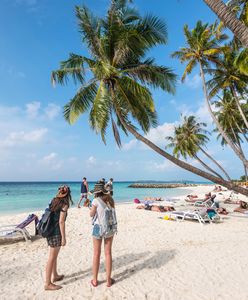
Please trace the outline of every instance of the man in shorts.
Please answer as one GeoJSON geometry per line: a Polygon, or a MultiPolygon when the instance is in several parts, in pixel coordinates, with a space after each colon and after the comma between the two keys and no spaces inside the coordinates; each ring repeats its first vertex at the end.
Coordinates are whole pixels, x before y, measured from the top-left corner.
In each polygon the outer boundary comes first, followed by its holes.
{"type": "Polygon", "coordinates": [[[86,201],[88,197],[88,194],[89,190],[88,183],[86,177],[84,177],[82,182],[81,185],[81,194],[78,204],[78,208],[81,208],[80,204],[84,197],[86,201]]]}

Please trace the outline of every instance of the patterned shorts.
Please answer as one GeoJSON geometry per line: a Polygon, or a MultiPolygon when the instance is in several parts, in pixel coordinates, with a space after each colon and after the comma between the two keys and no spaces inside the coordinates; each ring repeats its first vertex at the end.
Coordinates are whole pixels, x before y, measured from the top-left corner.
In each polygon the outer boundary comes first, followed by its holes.
{"type": "Polygon", "coordinates": [[[60,235],[53,235],[55,236],[48,237],[47,240],[48,246],[55,248],[53,247],[59,247],[61,246],[62,236],[60,235]]]}

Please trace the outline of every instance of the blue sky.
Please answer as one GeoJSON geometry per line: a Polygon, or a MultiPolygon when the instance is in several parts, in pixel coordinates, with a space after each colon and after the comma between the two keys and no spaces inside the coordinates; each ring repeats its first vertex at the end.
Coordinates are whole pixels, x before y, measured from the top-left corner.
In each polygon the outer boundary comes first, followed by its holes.
{"type": "MultiPolygon", "coordinates": [[[[62,111],[63,105],[75,94],[77,87],[71,82],[66,86],[53,88],[50,79],[51,71],[58,68],[60,61],[66,59],[71,52],[87,55],[87,50],[81,42],[74,11],[75,5],[85,4],[97,15],[105,15],[109,1],[105,0],[78,1],[70,0],[0,0],[0,34],[1,38],[0,61],[0,180],[5,181],[46,180],[79,180],[85,175],[90,181],[103,177],[113,177],[117,180],[130,180],[145,179],[168,180],[180,179],[202,180],[198,177],[175,166],[130,137],[123,137],[123,150],[117,148],[110,131],[107,137],[107,147],[102,143],[100,138],[89,128],[87,115],[82,116],[76,124],[71,126],[64,121],[62,111]]],[[[203,1],[187,0],[153,0],[136,0],[134,4],[142,14],[149,12],[161,17],[167,22],[169,37],[168,45],[155,48],[150,53],[159,63],[173,68],[178,75],[182,75],[183,67],[177,60],[170,58],[170,54],[184,45],[183,26],[187,23],[191,29],[199,18],[205,22],[213,22],[215,17],[203,1]]],[[[205,106],[198,69],[183,84],[178,82],[176,95],[170,95],[158,90],[153,93],[159,118],[159,126],[147,135],[162,147],[166,146],[164,137],[171,134],[172,127],[180,120],[180,114],[194,114],[211,127],[211,121],[205,106]]],[[[233,177],[239,177],[242,173],[242,166],[228,149],[223,149],[213,136],[208,148],[209,152],[226,168],[233,177]]]]}

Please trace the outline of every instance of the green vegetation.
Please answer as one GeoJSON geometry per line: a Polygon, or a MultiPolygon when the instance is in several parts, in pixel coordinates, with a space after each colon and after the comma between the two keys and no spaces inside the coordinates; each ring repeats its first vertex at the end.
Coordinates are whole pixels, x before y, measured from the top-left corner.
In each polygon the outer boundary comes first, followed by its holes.
{"type": "MultiPolygon", "coordinates": [[[[67,60],[61,62],[59,69],[52,72],[52,83],[66,84],[70,76],[80,87],[77,93],[64,107],[64,117],[71,124],[77,120],[81,114],[88,113],[90,127],[101,135],[103,142],[106,143],[106,130],[111,125],[117,145],[121,148],[121,141],[120,130],[126,134],[130,133],[153,150],[178,166],[216,183],[244,194],[248,194],[247,190],[235,185],[221,166],[215,161],[218,168],[224,173],[228,180],[223,179],[221,175],[207,165],[203,163],[208,172],[179,159],[179,152],[184,158],[191,157],[200,159],[197,154],[200,150],[208,159],[215,160],[204,150],[208,138],[203,123],[198,123],[193,117],[185,118],[182,126],[175,129],[176,139],[180,140],[180,136],[187,137],[178,150],[172,155],[148,140],[140,131],[146,134],[150,128],[157,125],[157,115],[150,88],[158,88],[170,93],[175,93],[176,75],[169,67],[156,64],[155,59],[146,56],[150,49],[158,45],[165,45],[167,41],[167,32],[165,22],[157,17],[151,15],[141,16],[134,8],[129,6],[127,0],[112,0],[105,18],[100,18],[94,15],[85,7],[76,7],[76,14],[79,24],[79,30],[84,44],[88,47],[89,53],[88,57],[72,53],[67,60]]],[[[219,67],[225,60],[227,53],[231,53],[230,46],[222,44],[228,37],[221,32],[216,24],[212,25],[203,24],[200,20],[192,31],[186,25],[184,29],[187,46],[175,52],[173,56],[179,58],[182,63],[187,62],[187,66],[183,75],[183,79],[198,65],[200,69],[206,101],[211,115],[218,129],[225,141],[233,150],[247,169],[248,163],[243,152],[230,132],[226,132],[220,118],[222,111],[214,111],[211,102],[211,94],[218,94],[222,98],[226,86],[222,86],[222,80],[218,81],[218,87],[209,95],[205,78],[205,73],[218,75],[219,67]]],[[[241,95],[247,91],[242,85],[242,94],[236,82],[229,80],[232,95],[239,113],[241,109],[245,117],[241,116],[237,123],[241,131],[236,133],[240,138],[240,134],[246,135],[248,128],[244,126],[246,118],[246,107],[239,103],[241,95]]],[[[172,146],[177,146],[178,141],[172,137],[172,146]]],[[[239,74],[242,81],[245,75],[239,74]]],[[[211,86],[211,80],[207,85],[211,86]]]]}

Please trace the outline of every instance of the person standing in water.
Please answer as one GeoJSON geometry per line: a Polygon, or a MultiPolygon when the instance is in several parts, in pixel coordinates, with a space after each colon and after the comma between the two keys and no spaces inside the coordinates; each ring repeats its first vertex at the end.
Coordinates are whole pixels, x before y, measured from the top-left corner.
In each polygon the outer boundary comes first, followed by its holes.
{"type": "Polygon", "coordinates": [[[78,208],[81,208],[80,204],[84,197],[86,201],[87,197],[88,199],[88,194],[89,190],[88,183],[86,177],[83,177],[83,180],[81,184],[81,194],[78,204],[78,208]]]}

